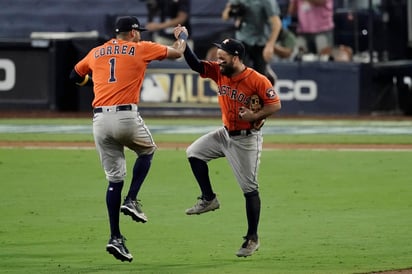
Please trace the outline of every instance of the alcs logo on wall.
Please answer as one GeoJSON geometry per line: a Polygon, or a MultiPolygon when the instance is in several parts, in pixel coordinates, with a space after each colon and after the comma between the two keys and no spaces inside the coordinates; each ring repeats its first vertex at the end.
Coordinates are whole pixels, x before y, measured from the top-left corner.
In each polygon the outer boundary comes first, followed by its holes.
{"type": "Polygon", "coordinates": [[[8,91],[13,89],[15,85],[16,81],[16,69],[15,65],[13,61],[8,59],[0,59],[0,91],[8,91]]]}
{"type": "Polygon", "coordinates": [[[215,83],[210,79],[201,78],[197,73],[187,69],[149,69],[146,74],[143,84],[141,96],[142,102],[159,102],[182,103],[211,103],[215,104],[217,101],[217,97],[216,93],[217,87],[215,83]]]}
{"type": "MultiPolygon", "coordinates": [[[[217,103],[217,97],[216,92],[218,86],[212,80],[199,77],[198,74],[190,70],[182,69],[175,69],[172,71],[164,69],[150,69],[146,75],[143,86],[141,97],[142,102],[159,102],[182,103],[217,103]]],[[[293,100],[307,102],[316,100],[318,96],[318,87],[315,81],[309,80],[299,80],[295,81],[289,80],[278,80],[276,83],[276,90],[282,100],[289,101],[293,100]]]]}

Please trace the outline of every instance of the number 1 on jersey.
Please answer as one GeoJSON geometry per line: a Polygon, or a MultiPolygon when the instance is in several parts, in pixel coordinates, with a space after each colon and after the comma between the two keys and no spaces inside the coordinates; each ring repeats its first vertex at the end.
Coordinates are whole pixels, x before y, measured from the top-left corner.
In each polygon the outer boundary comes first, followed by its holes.
{"type": "Polygon", "coordinates": [[[109,61],[110,67],[110,74],[109,83],[116,82],[115,71],[116,60],[115,58],[111,58],[109,61]]]}

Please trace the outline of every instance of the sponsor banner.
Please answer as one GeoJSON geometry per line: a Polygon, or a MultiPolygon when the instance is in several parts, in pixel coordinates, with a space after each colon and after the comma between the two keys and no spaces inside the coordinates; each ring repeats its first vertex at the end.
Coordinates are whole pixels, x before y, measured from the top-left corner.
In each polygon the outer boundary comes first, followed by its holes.
{"type": "Polygon", "coordinates": [[[282,113],[291,114],[357,114],[361,111],[360,106],[361,82],[367,79],[362,79],[362,64],[352,63],[322,62],[296,62],[294,63],[287,63],[275,64],[273,68],[278,77],[276,89],[279,93],[283,103],[282,113]]]}
{"type": "MultiPolygon", "coordinates": [[[[359,106],[361,73],[359,64],[343,63],[309,62],[305,63],[281,63],[272,65],[278,77],[275,87],[282,100],[283,107],[281,113],[286,114],[359,114],[359,106]]],[[[175,108],[183,107],[194,108],[202,107],[217,108],[217,85],[209,79],[204,79],[180,62],[169,62],[163,65],[161,61],[154,66],[149,66],[143,85],[141,97],[142,106],[146,109],[151,107],[159,109],[169,104],[175,108]]]]}
{"type": "MultiPolygon", "coordinates": [[[[67,82],[74,58],[66,50],[68,42],[55,45],[56,50],[52,51],[46,47],[33,47],[29,44],[22,47],[6,47],[0,49],[0,109],[40,107],[59,110],[68,109],[89,111],[92,97],[92,91],[87,91],[87,98],[83,98],[80,94],[86,93],[86,91],[78,92],[78,88],[67,82]],[[55,51],[63,53],[57,59],[55,51]]],[[[279,115],[314,114],[359,114],[361,93],[365,93],[364,84],[366,78],[362,70],[362,64],[352,63],[317,62],[292,62],[288,63],[273,63],[272,67],[278,77],[275,87],[282,100],[282,109],[279,115]]],[[[220,111],[217,101],[217,85],[209,79],[201,78],[196,72],[192,71],[184,61],[171,61],[165,60],[152,62],[149,66],[144,81],[141,96],[141,109],[150,115],[219,115],[220,111]]]]}

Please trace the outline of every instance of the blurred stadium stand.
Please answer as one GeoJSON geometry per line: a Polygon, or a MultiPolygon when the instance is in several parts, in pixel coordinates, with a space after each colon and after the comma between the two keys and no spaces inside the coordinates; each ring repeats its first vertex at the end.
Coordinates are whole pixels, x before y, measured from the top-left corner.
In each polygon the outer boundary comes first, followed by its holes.
{"type": "MultiPolygon", "coordinates": [[[[101,39],[106,39],[113,36],[113,26],[117,16],[128,15],[132,15],[137,16],[142,23],[146,23],[148,14],[145,0],[110,0],[112,1],[91,0],[2,0],[0,4],[0,24],[2,27],[0,30],[0,40],[20,40],[29,39],[32,32],[83,32],[97,30],[101,39]]],[[[198,42],[198,48],[201,55],[205,53],[207,49],[202,47],[206,43],[209,48],[211,42],[215,42],[214,38],[220,38],[219,33],[232,30],[232,22],[224,22],[220,19],[220,15],[226,3],[225,1],[193,0],[192,2],[191,19],[194,30],[192,34],[193,39],[198,42]]]]}
{"type": "MultiPolygon", "coordinates": [[[[90,98],[85,99],[81,97],[84,92],[73,91],[73,86],[67,81],[67,76],[74,63],[78,60],[92,47],[113,36],[113,27],[116,17],[124,15],[133,15],[138,17],[143,24],[147,23],[148,11],[144,0],[0,0],[0,58],[11,58],[16,65],[16,78],[27,75],[31,77],[31,81],[15,81],[6,78],[6,74],[13,75],[13,69],[7,71],[0,66],[0,109],[15,107],[46,108],[56,110],[88,110],[90,98]],[[50,39],[44,43],[31,38],[33,33],[39,34],[43,32],[76,33],[97,33],[97,38],[83,39],[50,39]],[[32,56],[40,58],[37,62],[45,66],[34,73],[30,72],[27,65],[32,56]],[[42,100],[30,93],[30,87],[36,79],[41,90],[42,100]],[[79,93],[78,98],[73,98],[73,92],[79,93]],[[12,83],[14,88],[11,92],[8,87],[12,83]],[[47,79],[48,86],[40,79],[47,79]]],[[[355,54],[366,53],[371,61],[372,53],[377,52],[377,63],[365,68],[356,64],[350,64],[360,71],[366,80],[360,79],[360,96],[373,98],[375,107],[362,107],[364,111],[380,110],[391,111],[401,109],[403,113],[412,114],[412,85],[410,81],[412,77],[412,0],[335,0],[335,43],[350,46],[355,54]],[[367,92],[363,90],[369,86],[370,81],[376,86],[367,92]],[[388,103],[387,96],[391,98],[396,97],[395,103],[388,103]],[[408,76],[409,82],[404,83],[403,76],[408,76]]],[[[233,34],[233,23],[221,21],[221,14],[227,0],[192,0],[191,19],[193,30],[192,37],[195,43],[195,51],[200,57],[204,57],[212,42],[220,41],[224,36],[233,34]]],[[[282,15],[287,11],[288,0],[278,0],[282,15]]],[[[291,64],[292,71],[299,71],[302,67],[300,63],[291,64]]],[[[333,63],[325,66],[333,68],[333,63]]],[[[291,79],[289,74],[283,77],[291,79]]],[[[9,70],[7,61],[4,65],[9,70]]],[[[279,69],[280,77],[283,70],[279,69]]]]}
{"type": "MultiPolygon", "coordinates": [[[[115,18],[120,15],[133,15],[138,16],[142,23],[146,23],[148,14],[146,6],[146,0],[113,0],[109,1],[93,0],[2,0],[0,4],[0,40],[29,39],[31,32],[82,32],[96,30],[103,39],[113,36],[112,30],[115,18]]],[[[408,45],[407,0],[335,0],[335,40],[337,44],[344,44],[352,47],[355,53],[369,50],[372,42],[375,50],[379,52],[383,59],[402,59],[410,57],[410,49],[408,45]],[[369,21],[372,16],[374,38],[370,38],[369,21]],[[369,1],[372,5],[372,13],[369,9],[369,1]]],[[[204,55],[211,42],[214,42],[222,37],[222,33],[232,33],[232,22],[223,22],[220,18],[221,12],[226,4],[226,0],[192,0],[191,18],[193,26],[192,36],[195,42],[195,50],[200,56],[204,55]]],[[[277,0],[283,14],[287,11],[288,0],[277,0]]]]}

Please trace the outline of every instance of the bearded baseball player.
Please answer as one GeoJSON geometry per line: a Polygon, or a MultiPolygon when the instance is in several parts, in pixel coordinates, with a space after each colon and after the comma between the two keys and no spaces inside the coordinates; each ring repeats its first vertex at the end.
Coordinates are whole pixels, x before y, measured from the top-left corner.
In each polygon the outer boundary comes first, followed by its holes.
{"type": "Polygon", "coordinates": [[[119,220],[119,212],[130,216],[134,221],[145,223],[148,219],[142,210],[137,198],[138,193],[149,171],[153,155],[157,147],[138,110],[141,89],[147,65],[152,61],[166,59],[179,59],[183,54],[185,44],[177,41],[172,47],[146,41],[141,41],[141,31],[145,31],[136,17],[126,16],[118,19],[115,26],[116,37],[93,49],[81,60],[76,64],[70,75],[71,80],[81,86],[92,81],[88,74],[92,74],[93,82],[94,99],[92,103],[93,109],[93,133],[96,147],[109,184],[106,193],[106,200],[111,236],[105,249],[117,259],[123,261],[132,261],[133,257],[125,246],[125,237],[120,233],[119,220]],[[125,146],[136,153],[137,157],[134,164],[130,187],[122,205],[121,204],[121,195],[126,173],[125,146]]]}
{"type": "MultiPolygon", "coordinates": [[[[194,206],[186,210],[186,214],[191,215],[204,213],[218,209],[220,205],[211,185],[208,167],[208,162],[216,158],[226,157],[235,175],[237,181],[244,195],[246,207],[247,225],[247,231],[244,237],[244,242],[236,253],[237,257],[244,257],[251,256],[259,247],[258,228],[261,204],[258,188],[258,179],[257,179],[263,140],[261,128],[265,119],[281,109],[281,102],[271,83],[268,78],[243,64],[245,49],[240,41],[233,39],[225,39],[222,43],[213,45],[218,46],[217,61],[210,61],[200,60],[187,45],[183,55],[191,69],[199,73],[201,77],[213,79],[218,84],[218,101],[221,109],[223,126],[211,132],[204,135],[192,143],[186,150],[187,157],[194,175],[200,188],[201,195],[194,206]]],[[[178,26],[175,30],[175,36],[182,40],[187,40],[188,33],[185,27],[178,26]]]]}

